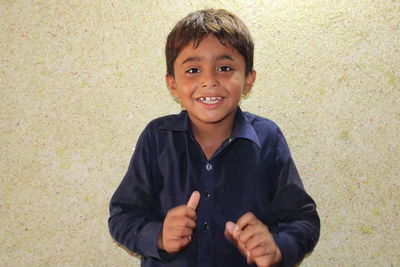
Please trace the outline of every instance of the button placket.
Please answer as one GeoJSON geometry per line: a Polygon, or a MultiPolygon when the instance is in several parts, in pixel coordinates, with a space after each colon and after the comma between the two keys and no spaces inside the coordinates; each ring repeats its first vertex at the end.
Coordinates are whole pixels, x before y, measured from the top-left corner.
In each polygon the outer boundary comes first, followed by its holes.
{"type": "Polygon", "coordinates": [[[203,227],[203,231],[206,232],[210,229],[210,225],[206,222],[204,222],[203,227]]]}
{"type": "MultiPolygon", "coordinates": [[[[205,169],[209,172],[211,172],[213,168],[213,165],[209,162],[207,162],[205,166],[205,169]]],[[[211,195],[209,190],[205,190],[204,195],[205,199],[207,200],[211,195]]]]}
{"type": "Polygon", "coordinates": [[[205,166],[205,167],[207,171],[211,171],[213,167],[211,163],[207,162],[205,166]]]}
{"type": "MultiPolygon", "coordinates": [[[[213,186],[214,181],[213,172],[213,167],[214,167],[212,163],[208,161],[206,161],[204,166],[205,172],[205,176],[203,190],[203,194],[205,202],[204,201],[204,206],[205,210],[208,210],[208,214],[211,211],[212,207],[212,201],[211,194],[213,186]]],[[[210,220],[209,216],[207,214],[203,219],[203,221],[201,227],[202,231],[208,235],[209,235],[211,227],[210,220]]]]}

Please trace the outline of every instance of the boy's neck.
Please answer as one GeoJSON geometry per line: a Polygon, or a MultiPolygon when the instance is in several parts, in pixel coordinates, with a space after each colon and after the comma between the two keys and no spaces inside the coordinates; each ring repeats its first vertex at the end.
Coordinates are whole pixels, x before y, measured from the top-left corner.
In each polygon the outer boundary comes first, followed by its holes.
{"type": "Polygon", "coordinates": [[[191,123],[193,134],[196,140],[200,145],[207,159],[210,159],[216,150],[220,147],[223,142],[231,136],[234,121],[237,110],[231,113],[225,118],[221,121],[216,123],[206,123],[200,122],[196,120],[191,119],[191,123]]]}

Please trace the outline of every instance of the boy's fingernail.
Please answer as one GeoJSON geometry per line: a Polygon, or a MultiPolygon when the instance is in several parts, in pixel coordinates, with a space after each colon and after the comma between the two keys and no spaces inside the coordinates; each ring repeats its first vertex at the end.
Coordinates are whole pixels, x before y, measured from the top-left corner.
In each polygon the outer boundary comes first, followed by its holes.
{"type": "Polygon", "coordinates": [[[246,255],[247,263],[248,264],[250,264],[250,251],[247,251],[246,255]]]}

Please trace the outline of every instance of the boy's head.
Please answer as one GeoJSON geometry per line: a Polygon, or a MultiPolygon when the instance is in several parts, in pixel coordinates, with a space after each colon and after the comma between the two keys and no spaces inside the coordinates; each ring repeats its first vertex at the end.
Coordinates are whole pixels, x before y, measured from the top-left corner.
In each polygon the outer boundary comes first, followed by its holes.
{"type": "Polygon", "coordinates": [[[245,24],[235,15],[225,10],[220,10],[208,9],[194,12],[190,14],[177,23],[168,36],[166,46],[167,75],[174,77],[174,69],[173,65],[181,50],[183,48],[191,42],[193,41],[194,47],[197,47],[204,38],[210,34],[214,35],[224,46],[231,46],[237,50],[245,59],[245,75],[246,75],[253,70],[253,56],[254,46],[252,38],[245,24]]]}

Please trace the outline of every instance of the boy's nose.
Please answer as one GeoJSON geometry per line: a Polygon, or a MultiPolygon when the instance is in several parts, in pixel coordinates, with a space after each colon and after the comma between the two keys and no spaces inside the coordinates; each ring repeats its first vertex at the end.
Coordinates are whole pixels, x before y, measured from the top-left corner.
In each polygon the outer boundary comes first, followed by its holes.
{"type": "Polygon", "coordinates": [[[201,86],[205,88],[210,88],[218,86],[219,83],[215,73],[213,72],[215,71],[206,71],[204,72],[203,73],[203,77],[201,86]]]}

